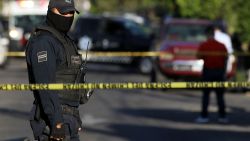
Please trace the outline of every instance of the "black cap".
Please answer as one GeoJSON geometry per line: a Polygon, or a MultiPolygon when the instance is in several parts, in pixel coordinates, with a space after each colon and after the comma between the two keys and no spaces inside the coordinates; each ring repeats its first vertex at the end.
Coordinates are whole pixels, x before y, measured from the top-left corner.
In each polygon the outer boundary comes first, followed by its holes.
{"type": "Polygon", "coordinates": [[[48,8],[50,9],[55,8],[57,8],[58,9],[60,13],[65,13],[74,11],[79,14],[79,12],[75,7],[74,0],[50,0],[48,8]]]}

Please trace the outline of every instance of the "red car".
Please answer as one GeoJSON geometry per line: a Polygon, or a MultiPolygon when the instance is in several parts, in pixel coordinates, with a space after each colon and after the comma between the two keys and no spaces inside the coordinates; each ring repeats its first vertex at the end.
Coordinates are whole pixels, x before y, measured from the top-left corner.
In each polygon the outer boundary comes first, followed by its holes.
{"type": "MultiPolygon", "coordinates": [[[[212,22],[208,20],[188,19],[167,19],[164,23],[161,33],[161,38],[159,43],[158,41],[159,48],[161,52],[167,53],[167,54],[158,58],[159,67],[161,71],[165,75],[170,78],[198,78],[201,76],[201,72],[203,67],[203,60],[197,59],[196,56],[197,50],[201,42],[206,40],[205,30],[208,26],[212,24],[212,22]]],[[[229,63],[227,71],[227,78],[234,76],[236,69],[236,60],[234,56],[230,55],[229,59],[229,63]]]]}

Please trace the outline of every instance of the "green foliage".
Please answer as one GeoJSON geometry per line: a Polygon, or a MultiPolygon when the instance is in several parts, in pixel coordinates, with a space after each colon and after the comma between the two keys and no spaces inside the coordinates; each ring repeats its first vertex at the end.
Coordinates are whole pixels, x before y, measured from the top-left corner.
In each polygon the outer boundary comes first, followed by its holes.
{"type": "Polygon", "coordinates": [[[243,34],[243,38],[242,36],[243,41],[248,41],[249,43],[250,39],[250,11],[249,13],[250,7],[250,1],[248,0],[238,0],[237,4],[237,8],[236,11],[238,14],[237,13],[237,18],[236,20],[238,21],[236,27],[237,27],[236,30],[237,31],[242,34],[243,34]]]}
{"type": "Polygon", "coordinates": [[[117,0],[95,0],[95,4],[93,7],[92,5],[91,12],[95,13],[108,12],[113,12],[117,10],[116,7],[117,9],[116,5],[117,7],[117,0]]]}
{"type": "Polygon", "coordinates": [[[250,40],[250,12],[248,11],[250,7],[250,1],[248,0],[177,0],[178,6],[179,4],[181,16],[186,17],[205,18],[209,19],[214,20],[218,17],[221,17],[227,22],[228,28],[229,33],[238,32],[241,34],[241,39],[244,41],[249,42],[250,40]]]}

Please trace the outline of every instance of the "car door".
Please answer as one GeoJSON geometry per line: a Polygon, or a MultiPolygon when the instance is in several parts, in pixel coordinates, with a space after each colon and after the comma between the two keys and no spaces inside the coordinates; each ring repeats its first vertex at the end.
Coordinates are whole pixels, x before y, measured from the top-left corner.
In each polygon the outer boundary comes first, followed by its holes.
{"type": "Polygon", "coordinates": [[[106,19],[104,24],[103,25],[101,38],[101,42],[103,51],[125,51],[124,49],[124,45],[125,29],[122,23],[122,22],[111,19],[106,19]]]}
{"type": "Polygon", "coordinates": [[[128,20],[124,20],[124,27],[126,28],[126,32],[125,45],[124,45],[127,50],[134,51],[148,51],[151,45],[151,41],[152,41],[149,36],[144,30],[143,32],[143,27],[140,25],[132,21],[128,20]]]}

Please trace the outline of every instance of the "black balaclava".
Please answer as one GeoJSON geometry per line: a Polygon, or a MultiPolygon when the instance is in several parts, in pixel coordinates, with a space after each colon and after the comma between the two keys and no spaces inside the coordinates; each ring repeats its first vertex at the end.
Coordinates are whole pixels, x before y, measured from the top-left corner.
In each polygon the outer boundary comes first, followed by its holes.
{"type": "Polygon", "coordinates": [[[59,31],[65,33],[67,33],[70,29],[74,19],[74,16],[70,17],[66,17],[59,15],[55,13],[50,10],[48,10],[47,15],[47,21],[55,28],[59,31]]]}

